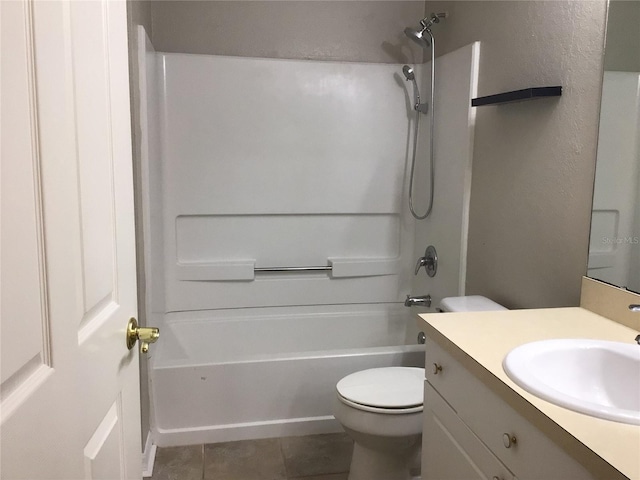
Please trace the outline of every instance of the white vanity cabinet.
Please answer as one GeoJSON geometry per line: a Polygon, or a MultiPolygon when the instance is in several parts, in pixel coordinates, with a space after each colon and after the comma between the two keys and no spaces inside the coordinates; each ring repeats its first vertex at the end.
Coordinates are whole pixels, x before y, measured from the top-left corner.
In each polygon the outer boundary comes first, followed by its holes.
{"type": "Polygon", "coordinates": [[[594,478],[585,468],[512,408],[450,354],[428,337],[426,345],[424,421],[422,457],[422,480],[460,480],[475,479],[502,480],[564,480],[575,479],[586,480],[594,478]]]}
{"type": "Polygon", "coordinates": [[[512,480],[516,478],[507,468],[481,441],[458,416],[455,412],[429,384],[425,381],[425,399],[422,462],[422,480],[484,480],[489,479],[512,480]]]}

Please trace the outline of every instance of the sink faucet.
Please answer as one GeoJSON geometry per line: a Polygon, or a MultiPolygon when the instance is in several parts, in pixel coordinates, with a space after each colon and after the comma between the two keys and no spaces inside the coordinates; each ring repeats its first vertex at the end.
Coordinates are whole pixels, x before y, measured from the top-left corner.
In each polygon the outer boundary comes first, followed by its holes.
{"type": "Polygon", "coordinates": [[[417,296],[413,296],[407,295],[404,304],[407,307],[416,306],[431,307],[431,299],[430,295],[417,296]]]}
{"type": "MultiPolygon", "coordinates": [[[[640,313],[640,304],[630,304],[629,306],[629,310],[632,310],[630,311],[635,312],[640,313]]],[[[640,345],[640,334],[635,337],[635,341],[640,345]]]]}

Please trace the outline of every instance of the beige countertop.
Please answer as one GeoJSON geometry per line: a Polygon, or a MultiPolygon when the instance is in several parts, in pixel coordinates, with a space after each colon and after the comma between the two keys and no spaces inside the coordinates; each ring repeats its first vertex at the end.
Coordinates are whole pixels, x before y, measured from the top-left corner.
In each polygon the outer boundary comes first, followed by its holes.
{"type": "Polygon", "coordinates": [[[450,352],[489,387],[521,414],[585,465],[592,469],[598,478],[614,478],[612,467],[629,479],[640,479],[640,427],[596,418],[560,407],[539,398],[525,391],[508,378],[502,367],[503,357],[514,348],[528,342],[556,338],[583,338],[609,340],[635,344],[636,331],[582,308],[565,308],[480,312],[425,314],[419,316],[418,325],[428,336],[450,352]]]}

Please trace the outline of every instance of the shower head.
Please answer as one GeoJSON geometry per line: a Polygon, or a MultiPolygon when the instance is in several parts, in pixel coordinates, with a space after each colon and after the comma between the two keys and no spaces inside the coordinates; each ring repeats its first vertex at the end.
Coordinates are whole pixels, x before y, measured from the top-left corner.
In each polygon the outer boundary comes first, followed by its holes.
{"type": "Polygon", "coordinates": [[[434,24],[439,23],[441,18],[445,18],[449,15],[445,12],[442,13],[432,13],[430,17],[426,17],[420,21],[420,27],[417,29],[407,27],[404,31],[405,35],[413,41],[423,48],[427,48],[431,46],[431,41],[428,39],[432,38],[430,27],[434,24]]]}
{"type": "Polygon", "coordinates": [[[405,35],[410,39],[416,43],[423,48],[427,48],[431,45],[429,41],[426,37],[424,32],[428,30],[427,28],[423,28],[419,30],[407,27],[404,31],[405,35]]]}
{"type": "Polygon", "coordinates": [[[415,76],[413,68],[407,65],[404,65],[402,70],[405,77],[407,81],[411,81],[415,80],[415,76]]]}

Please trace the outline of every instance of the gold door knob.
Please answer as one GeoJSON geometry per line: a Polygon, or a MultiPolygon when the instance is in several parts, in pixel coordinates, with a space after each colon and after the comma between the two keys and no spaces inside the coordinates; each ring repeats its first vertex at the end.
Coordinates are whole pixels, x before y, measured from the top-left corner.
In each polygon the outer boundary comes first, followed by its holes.
{"type": "Polygon", "coordinates": [[[149,348],[149,344],[157,341],[159,337],[159,329],[155,327],[139,327],[136,319],[133,317],[128,321],[126,336],[126,344],[128,349],[131,350],[137,340],[140,340],[140,349],[141,353],[147,353],[149,348]]]}

